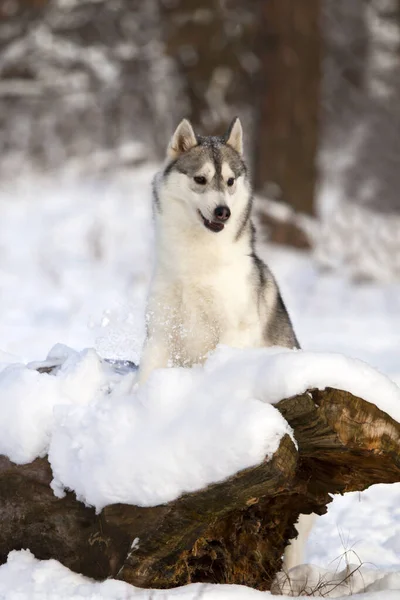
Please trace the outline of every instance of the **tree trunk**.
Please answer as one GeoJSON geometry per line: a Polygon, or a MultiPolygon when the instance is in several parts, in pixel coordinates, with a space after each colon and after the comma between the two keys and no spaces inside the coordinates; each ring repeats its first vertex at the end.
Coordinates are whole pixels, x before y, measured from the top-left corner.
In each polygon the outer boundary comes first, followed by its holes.
{"type": "Polygon", "coordinates": [[[264,191],[270,196],[288,203],[297,211],[314,215],[317,176],[316,157],[318,137],[318,117],[320,109],[320,81],[321,59],[320,0],[309,0],[305,2],[294,2],[290,0],[269,0],[261,3],[262,37],[259,41],[259,54],[261,62],[259,127],[255,141],[255,185],[257,190],[264,191]]]}
{"type": "Polygon", "coordinates": [[[0,458],[0,562],[4,562],[12,549],[28,548],[40,559],[54,558],[73,570],[98,579],[115,577],[140,587],[169,588],[192,582],[230,583],[243,584],[262,590],[268,590],[275,575],[281,568],[281,557],[287,543],[295,534],[294,525],[300,513],[325,513],[332,494],[364,489],[375,483],[389,483],[400,481],[400,425],[372,404],[343,391],[328,389],[324,391],[313,391],[279,402],[276,406],[292,427],[298,444],[298,451],[289,436],[285,435],[272,459],[238,473],[225,481],[179,498],[165,505],[148,508],[118,504],[106,507],[99,515],[80,503],[71,492],[61,499],[55,497],[49,486],[52,476],[47,459],[37,459],[30,465],[17,466],[4,457],[0,458]]]}
{"type": "Polygon", "coordinates": [[[161,2],[163,37],[168,55],[176,66],[181,78],[181,93],[186,104],[186,115],[201,134],[221,134],[234,116],[238,115],[244,123],[247,141],[251,138],[251,131],[254,118],[254,96],[257,92],[257,82],[259,70],[259,62],[255,52],[255,44],[260,27],[258,2],[250,3],[243,0],[229,0],[225,2],[218,0],[194,0],[189,3],[179,0],[175,2],[161,2]]]}

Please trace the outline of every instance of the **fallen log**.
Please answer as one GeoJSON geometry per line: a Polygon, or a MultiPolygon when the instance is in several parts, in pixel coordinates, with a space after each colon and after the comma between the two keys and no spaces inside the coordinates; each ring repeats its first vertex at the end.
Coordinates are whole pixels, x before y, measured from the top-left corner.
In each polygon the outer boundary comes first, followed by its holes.
{"type": "Polygon", "coordinates": [[[9,551],[28,547],[39,559],[55,558],[71,569],[97,579],[115,577],[141,587],[168,588],[193,582],[233,583],[246,585],[262,590],[269,590],[272,580],[281,567],[281,559],[285,546],[296,534],[294,526],[300,513],[324,514],[333,494],[365,489],[373,484],[400,481],[400,424],[374,405],[343,391],[328,388],[323,391],[314,390],[279,402],[276,407],[293,428],[298,450],[287,434],[282,438],[278,449],[271,459],[234,475],[225,481],[179,498],[165,505],[148,508],[118,504],[108,506],[99,514],[76,499],[72,492],[62,498],[55,497],[50,487],[53,473],[46,458],[37,459],[33,463],[19,466],[0,456],[0,562],[5,562],[9,551]]]}

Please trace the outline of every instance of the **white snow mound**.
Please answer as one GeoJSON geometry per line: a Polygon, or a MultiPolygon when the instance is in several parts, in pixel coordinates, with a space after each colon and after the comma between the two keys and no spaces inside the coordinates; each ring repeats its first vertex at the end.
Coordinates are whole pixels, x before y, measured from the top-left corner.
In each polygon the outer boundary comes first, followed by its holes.
{"type": "Polygon", "coordinates": [[[54,409],[56,405],[88,404],[97,394],[106,383],[106,375],[94,350],[86,350],[80,353],[58,344],[49,355],[49,363],[53,364],[58,361],[61,365],[56,377],[46,374],[41,374],[33,369],[21,364],[3,364],[0,373],[0,454],[6,455],[17,464],[27,463],[47,453],[54,424],[54,409]]]}
{"type": "MultiPolygon", "coordinates": [[[[159,590],[141,589],[124,582],[110,579],[100,583],[73,572],[55,560],[38,560],[27,550],[10,552],[6,564],[0,566],[0,600],[7,600],[139,600],[169,600],[176,597],[182,600],[262,600],[268,598],[277,598],[269,593],[238,585],[193,584],[168,590],[159,590]]],[[[286,600],[294,596],[303,579],[302,591],[313,583],[321,592],[318,597],[344,598],[354,593],[359,600],[399,600],[400,572],[387,573],[377,570],[357,569],[351,570],[351,564],[347,571],[339,573],[330,572],[312,566],[304,565],[297,568],[294,586],[289,592],[289,596],[278,596],[282,600],[286,600]],[[347,583],[342,580],[347,576],[347,583]]]]}
{"type": "Polygon", "coordinates": [[[54,477],[52,487],[57,495],[62,495],[65,489],[73,490],[81,500],[100,511],[104,506],[118,502],[147,506],[162,504],[212,483],[221,481],[242,469],[253,466],[272,456],[285,434],[293,435],[289,425],[271,404],[313,388],[335,387],[346,390],[374,404],[400,422],[400,388],[363,362],[333,354],[314,353],[276,348],[245,350],[219,347],[203,365],[188,369],[176,368],[155,370],[144,387],[136,388],[134,373],[117,373],[91,349],[79,353],[58,345],[50,353],[48,363],[55,362],[61,366],[53,374],[41,374],[23,365],[7,365],[0,373],[0,452],[19,464],[48,453],[54,477]]]}
{"type": "Polygon", "coordinates": [[[220,482],[242,469],[253,466],[272,456],[277,449],[283,435],[292,433],[290,426],[276,409],[255,395],[245,374],[241,381],[230,375],[230,365],[210,365],[205,367],[162,369],[155,372],[146,385],[129,394],[125,377],[110,392],[87,404],[79,406],[56,406],[55,423],[49,450],[49,458],[54,474],[53,488],[56,494],[62,493],[63,488],[73,489],[79,498],[100,510],[106,505],[119,502],[145,506],[152,506],[169,502],[184,493],[200,489],[213,482],[220,482]]]}

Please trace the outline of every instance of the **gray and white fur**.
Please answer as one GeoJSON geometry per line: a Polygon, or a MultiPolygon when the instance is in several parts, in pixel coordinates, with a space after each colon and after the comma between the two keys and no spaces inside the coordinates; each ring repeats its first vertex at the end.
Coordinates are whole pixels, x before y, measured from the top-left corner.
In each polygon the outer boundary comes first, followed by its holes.
{"type": "Polygon", "coordinates": [[[299,347],[289,316],[272,273],[256,254],[254,227],[251,220],[252,194],[247,168],[242,155],[242,128],[240,122],[236,117],[224,137],[204,137],[195,134],[190,122],[182,120],[169,143],[166,166],[154,179],[154,210],[156,233],[156,262],[147,305],[147,337],[140,366],[139,380],[142,384],[154,369],[169,366],[190,366],[204,361],[207,355],[218,343],[241,348],[250,348],[277,345],[292,348],[299,347]]]}

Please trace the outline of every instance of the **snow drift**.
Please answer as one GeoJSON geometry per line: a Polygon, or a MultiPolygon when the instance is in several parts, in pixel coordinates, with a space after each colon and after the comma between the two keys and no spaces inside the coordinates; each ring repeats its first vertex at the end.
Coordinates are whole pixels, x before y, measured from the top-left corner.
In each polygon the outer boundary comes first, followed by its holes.
{"type": "Polygon", "coordinates": [[[79,353],[58,344],[50,353],[46,365],[52,363],[58,365],[51,373],[38,373],[35,365],[4,365],[0,374],[0,452],[19,464],[30,462],[36,457],[48,454],[54,478],[52,485],[55,495],[62,495],[66,489],[75,491],[79,499],[99,511],[106,505],[117,503],[152,506],[169,502],[184,493],[201,489],[211,483],[222,481],[240,470],[256,465],[273,455],[285,433],[293,437],[290,426],[272,404],[310,389],[332,387],[348,391],[373,403],[396,420],[400,422],[400,390],[395,384],[363,362],[338,355],[269,348],[246,350],[219,347],[203,365],[188,369],[161,369],[154,372],[146,385],[138,388],[134,372],[116,370],[90,349],[79,353]]]}
{"type": "MultiPolygon", "coordinates": [[[[251,600],[272,598],[269,592],[264,592],[238,585],[192,584],[171,590],[147,590],[138,588],[124,582],[111,579],[101,582],[96,582],[84,576],[74,573],[55,560],[38,561],[29,551],[14,551],[9,554],[7,563],[0,567],[0,600],[24,600],[30,598],[37,600],[64,599],[73,600],[119,600],[123,598],[127,600],[158,600],[176,598],[191,600],[203,599],[208,600],[251,600]]],[[[345,573],[330,572],[312,566],[304,565],[296,569],[297,585],[305,581],[310,585],[314,583],[321,591],[320,597],[344,598],[356,592],[358,600],[398,600],[400,587],[400,572],[387,573],[376,570],[360,568],[345,573]],[[345,584],[342,580],[347,577],[345,584]],[[325,586],[320,584],[325,581],[325,586]]],[[[279,596],[283,600],[290,596],[279,596]]],[[[295,586],[290,595],[294,595],[295,586]]]]}

